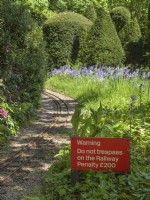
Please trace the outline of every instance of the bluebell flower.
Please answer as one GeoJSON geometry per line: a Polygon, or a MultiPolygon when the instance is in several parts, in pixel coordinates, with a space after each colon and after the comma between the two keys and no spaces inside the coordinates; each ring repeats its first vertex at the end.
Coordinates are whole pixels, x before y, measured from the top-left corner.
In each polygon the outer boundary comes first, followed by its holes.
{"type": "Polygon", "coordinates": [[[133,96],[132,94],[131,99],[132,102],[136,100],[136,96],[134,94],[133,96]]]}
{"type": "MultiPolygon", "coordinates": [[[[49,76],[54,74],[65,75],[63,74],[75,77],[86,76],[91,76],[101,79],[99,80],[104,80],[107,78],[113,79],[113,80],[118,78],[122,78],[126,80],[129,78],[135,77],[136,78],[139,74],[140,70],[138,69],[134,70],[136,71],[132,71],[130,70],[132,69],[127,66],[120,68],[119,66],[113,67],[101,66],[103,67],[98,68],[98,65],[90,66],[91,67],[84,66],[79,69],[73,68],[68,65],[64,65],[59,68],[55,69],[52,69],[51,72],[48,73],[49,76]]],[[[144,79],[150,77],[150,72],[146,73],[147,72],[143,72],[142,76],[144,79]]],[[[145,85],[147,84],[143,83],[137,86],[140,86],[138,87],[147,86],[145,85]]]]}

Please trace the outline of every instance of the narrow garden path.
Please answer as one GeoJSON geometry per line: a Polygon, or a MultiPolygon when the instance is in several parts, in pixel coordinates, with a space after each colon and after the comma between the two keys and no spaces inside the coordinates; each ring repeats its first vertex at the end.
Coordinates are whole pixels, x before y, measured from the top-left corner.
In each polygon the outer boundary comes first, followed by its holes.
{"type": "Polygon", "coordinates": [[[0,152],[0,200],[20,200],[23,195],[32,194],[37,188],[37,192],[42,186],[42,178],[46,173],[48,169],[56,159],[54,156],[59,150],[62,147],[66,144],[70,143],[70,139],[68,135],[63,133],[70,131],[72,128],[70,120],[74,110],[75,104],[74,100],[61,94],[56,93],[49,90],[45,90],[42,100],[42,106],[38,113],[37,120],[31,122],[28,127],[20,131],[16,137],[5,147],[1,147],[0,152]]]}

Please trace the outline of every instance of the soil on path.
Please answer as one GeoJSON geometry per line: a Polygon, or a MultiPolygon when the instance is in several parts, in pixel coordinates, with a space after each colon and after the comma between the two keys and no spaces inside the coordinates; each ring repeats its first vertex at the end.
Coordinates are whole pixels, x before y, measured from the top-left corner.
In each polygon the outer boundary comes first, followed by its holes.
{"type": "MultiPolygon", "coordinates": [[[[0,187],[0,200],[19,200],[25,195],[32,194],[37,188],[37,192],[42,186],[42,178],[46,173],[48,169],[56,159],[54,156],[58,152],[60,148],[69,143],[70,143],[70,139],[68,135],[63,133],[66,132],[71,131],[72,128],[70,120],[74,110],[75,104],[74,100],[61,94],[56,93],[48,90],[46,91],[60,98],[68,107],[68,111],[63,108],[63,105],[61,105],[61,113],[57,122],[53,128],[54,129],[49,129],[50,131],[44,133],[44,137],[39,144],[32,144],[32,146],[27,154],[27,155],[22,154],[22,158],[26,156],[33,156],[37,149],[39,153],[28,163],[19,170],[15,176],[12,176],[10,180],[4,185],[0,187]],[[65,126],[62,134],[62,129],[59,128],[65,126]]],[[[46,129],[53,121],[55,117],[58,113],[58,109],[55,101],[43,94],[42,102],[42,106],[38,113],[38,116],[36,121],[31,122],[29,126],[18,133],[17,135],[10,143],[7,147],[0,149],[0,166],[9,158],[14,155],[20,150],[24,147],[40,134],[42,130],[46,129]]],[[[0,179],[5,178],[5,174],[3,170],[2,174],[0,171],[0,179]]],[[[14,163],[15,166],[19,163],[14,163]]]]}

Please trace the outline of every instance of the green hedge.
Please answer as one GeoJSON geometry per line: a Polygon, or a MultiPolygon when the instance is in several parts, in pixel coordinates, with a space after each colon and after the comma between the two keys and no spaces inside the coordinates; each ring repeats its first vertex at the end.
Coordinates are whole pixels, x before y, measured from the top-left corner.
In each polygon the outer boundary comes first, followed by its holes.
{"type": "Polygon", "coordinates": [[[92,22],[83,16],[79,14],[71,12],[63,12],[52,18],[46,22],[43,28],[46,41],[47,41],[47,46],[49,57],[49,68],[58,67],[59,67],[68,63],[69,62],[75,62],[78,56],[78,52],[80,47],[80,38],[85,31],[90,29],[92,24],[92,22]]]}
{"type": "Polygon", "coordinates": [[[97,16],[96,12],[92,3],[89,5],[88,5],[85,11],[84,16],[94,22],[97,16]]]}
{"type": "Polygon", "coordinates": [[[132,18],[134,19],[130,19],[130,23],[127,23],[118,33],[120,39],[126,54],[126,58],[125,63],[128,64],[134,64],[132,65],[140,64],[142,61],[143,48],[142,41],[142,37],[140,28],[138,22],[136,18],[132,18]]]}
{"type": "Polygon", "coordinates": [[[136,65],[141,63],[142,61],[143,48],[142,41],[142,37],[140,27],[138,22],[136,18],[134,17],[131,18],[131,15],[129,11],[124,7],[117,7],[111,10],[110,14],[116,28],[118,35],[121,41],[121,42],[126,54],[125,64],[129,64],[136,65]]]}
{"type": "Polygon", "coordinates": [[[121,43],[113,23],[108,13],[102,10],[100,10],[98,16],[93,25],[87,36],[86,40],[86,44],[82,48],[80,56],[80,60],[84,62],[84,64],[90,65],[97,64],[101,66],[102,65],[117,65],[122,63],[124,59],[124,51],[122,47],[121,43]]]}
{"type": "Polygon", "coordinates": [[[126,24],[130,22],[131,16],[130,12],[129,11],[129,10],[124,7],[117,7],[113,9],[112,9],[110,13],[110,15],[115,25],[117,31],[120,31],[126,24]]]}
{"type": "Polygon", "coordinates": [[[30,8],[26,4],[17,2],[16,3],[8,0],[1,0],[2,5],[0,8],[0,19],[2,19],[2,33],[0,43],[0,51],[1,61],[0,77],[3,77],[3,80],[6,87],[6,91],[7,101],[16,102],[29,102],[33,104],[36,108],[40,102],[41,94],[44,82],[47,72],[47,55],[45,49],[45,43],[43,37],[42,29],[35,23],[32,17],[30,12],[30,8]]]}
{"type": "Polygon", "coordinates": [[[128,38],[128,40],[124,47],[126,54],[126,59],[125,63],[128,64],[138,65],[142,63],[143,47],[142,41],[142,37],[140,27],[138,22],[136,18],[132,18],[128,28],[127,29],[127,34],[126,38],[128,38]]]}

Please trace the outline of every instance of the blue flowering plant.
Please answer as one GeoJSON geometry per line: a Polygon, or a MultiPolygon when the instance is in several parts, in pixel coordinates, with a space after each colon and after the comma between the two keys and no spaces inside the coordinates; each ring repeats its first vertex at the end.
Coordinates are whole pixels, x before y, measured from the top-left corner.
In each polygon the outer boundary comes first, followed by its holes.
{"type": "Polygon", "coordinates": [[[78,69],[74,67],[68,66],[70,65],[64,65],[66,66],[62,66],[59,68],[55,68],[51,70],[48,74],[50,76],[58,75],[62,75],[74,77],[80,77],[91,76],[100,80],[101,81],[102,81],[108,78],[112,80],[119,79],[117,78],[122,78],[128,80],[132,78],[136,78],[140,75],[143,79],[147,79],[150,78],[150,71],[141,73],[140,69],[137,69],[133,70],[129,67],[128,66],[122,67],[117,66],[113,67],[102,66],[100,69],[97,65],[88,67],[84,66],[78,69]]]}

